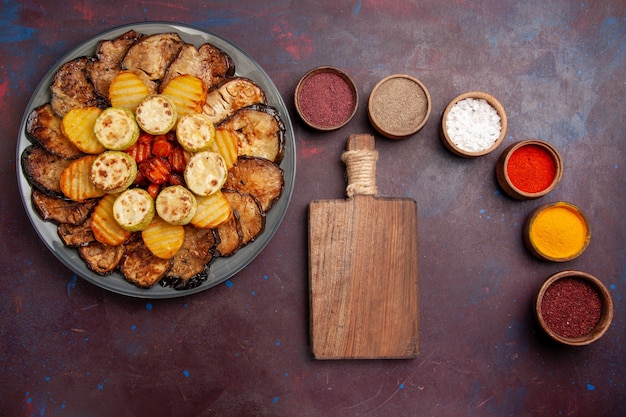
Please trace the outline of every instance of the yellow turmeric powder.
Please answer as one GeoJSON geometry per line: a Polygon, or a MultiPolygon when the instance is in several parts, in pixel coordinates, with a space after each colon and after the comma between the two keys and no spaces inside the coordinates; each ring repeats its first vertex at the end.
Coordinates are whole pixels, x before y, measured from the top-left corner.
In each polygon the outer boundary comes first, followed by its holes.
{"type": "Polygon", "coordinates": [[[537,214],[529,229],[529,237],[536,250],[545,256],[557,260],[567,260],[580,254],[585,248],[588,242],[589,236],[589,231],[588,226],[583,216],[577,208],[569,204],[560,202],[550,206],[544,209],[537,214]]]}

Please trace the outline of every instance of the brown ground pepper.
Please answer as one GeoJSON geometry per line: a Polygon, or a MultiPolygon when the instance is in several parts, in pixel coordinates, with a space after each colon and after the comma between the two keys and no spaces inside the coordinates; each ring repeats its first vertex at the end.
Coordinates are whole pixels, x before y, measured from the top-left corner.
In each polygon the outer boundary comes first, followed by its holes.
{"type": "Polygon", "coordinates": [[[590,333],[599,322],[602,310],[602,305],[600,297],[597,291],[585,281],[575,278],[562,278],[550,285],[545,292],[541,304],[541,315],[547,326],[554,332],[564,337],[573,338],[580,337],[590,333]]]}

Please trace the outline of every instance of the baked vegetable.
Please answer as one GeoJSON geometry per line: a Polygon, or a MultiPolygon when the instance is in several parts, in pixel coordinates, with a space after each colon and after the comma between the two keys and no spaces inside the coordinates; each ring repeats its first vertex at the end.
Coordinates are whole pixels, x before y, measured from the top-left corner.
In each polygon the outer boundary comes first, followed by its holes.
{"type": "Polygon", "coordinates": [[[215,138],[216,133],[213,123],[204,115],[197,113],[189,113],[181,116],[176,127],[176,137],[179,144],[188,152],[197,152],[209,150],[215,138]]]}
{"type": "Polygon", "coordinates": [[[255,104],[266,104],[266,97],[264,91],[258,85],[248,78],[240,77],[234,77],[227,80],[215,88],[209,91],[202,109],[203,112],[213,123],[218,124],[235,113],[239,109],[255,104]]]}
{"type": "Polygon", "coordinates": [[[135,111],[135,119],[140,128],[146,132],[153,135],[160,135],[169,132],[176,124],[178,115],[174,104],[167,96],[156,94],[144,98],[138,105],[135,111]]]}
{"type": "Polygon", "coordinates": [[[76,160],[71,161],[69,165],[61,172],[59,182],[62,193],[68,198],[77,202],[81,202],[86,200],[103,196],[105,192],[94,185],[90,178],[91,170],[93,163],[97,157],[96,155],[88,155],[76,160]]]}
{"type": "Polygon", "coordinates": [[[95,241],[84,246],[78,247],[78,253],[90,270],[101,276],[105,276],[116,270],[125,252],[125,248],[122,246],[108,246],[95,241]]]}
{"type": "Polygon", "coordinates": [[[191,224],[199,228],[215,228],[229,219],[232,215],[232,208],[229,202],[224,196],[222,192],[219,190],[209,195],[197,197],[197,209],[195,215],[191,220],[191,224]]]}
{"type": "Polygon", "coordinates": [[[60,183],[60,178],[63,171],[70,165],[72,161],[52,154],[40,146],[29,145],[23,152],[21,156],[21,164],[22,170],[28,182],[33,187],[48,195],[60,196],[64,196],[60,183]]]}
{"type": "Polygon", "coordinates": [[[232,190],[224,190],[223,194],[230,203],[234,210],[238,215],[238,219],[242,234],[242,239],[240,247],[244,246],[255,240],[256,237],[263,232],[265,225],[265,214],[262,210],[258,201],[251,195],[232,190]]]}
{"type": "Polygon", "coordinates": [[[102,109],[95,107],[87,107],[85,108],[76,108],[71,110],[63,117],[61,126],[62,131],[69,140],[81,151],[88,154],[98,154],[104,152],[106,149],[98,139],[95,134],[94,129],[96,120],[102,112],[102,109]]]}
{"type": "Polygon", "coordinates": [[[189,223],[195,217],[197,206],[196,198],[191,191],[180,185],[169,186],[160,191],[156,199],[156,212],[165,222],[175,225],[184,225],[189,223]]]}
{"type": "Polygon", "coordinates": [[[100,199],[90,218],[91,220],[90,226],[96,240],[101,243],[111,246],[117,246],[123,244],[131,237],[133,233],[121,227],[114,217],[113,208],[117,195],[109,194],[100,199]]]}
{"type": "Polygon", "coordinates": [[[175,105],[177,111],[179,116],[190,113],[200,113],[203,105],[206,99],[207,91],[207,85],[199,78],[192,75],[185,74],[172,79],[165,87],[162,91],[162,94],[170,98],[175,105]]]}
{"type": "Polygon", "coordinates": [[[238,139],[234,132],[223,129],[215,129],[215,138],[211,145],[210,150],[220,154],[224,159],[227,169],[230,170],[236,162],[238,155],[238,139]]]}
{"type": "Polygon", "coordinates": [[[243,156],[238,158],[237,163],[229,171],[224,187],[229,189],[233,189],[245,193],[251,193],[259,202],[264,212],[268,211],[281,195],[284,188],[284,174],[282,169],[277,165],[267,159],[243,156]]]}
{"type": "Polygon", "coordinates": [[[141,78],[135,72],[126,70],[127,71],[120,71],[112,80],[108,92],[108,96],[112,107],[117,107],[126,108],[134,112],[137,107],[145,98],[151,94],[151,91],[141,78]]]}
{"type": "Polygon", "coordinates": [[[83,152],[78,149],[65,135],[62,130],[62,118],[55,114],[50,104],[47,103],[34,109],[28,116],[26,127],[27,138],[32,142],[38,144],[52,154],[65,159],[75,159],[83,155],[83,152]]]}
{"type": "Polygon", "coordinates": [[[95,135],[105,148],[112,150],[125,150],[131,147],[137,140],[139,136],[139,128],[136,122],[133,114],[130,110],[123,108],[110,107],[104,110],[97,118],[94,127],[95,135]]]}
{"type": "Polygon", "coordinates": [[[144,229],[141,233],[143,241],[152,254],[161,259],[170,259],[175,255],[182,245],[184,241],[184,227],[181,225],[173,225],[165,221],[156,215],[149,226],[144,229]]]}
{"type": "Polygon", "coordinates": [[[119,151],[106,151],[96,157],[93,161],[90,171],[90,179],[94,186],[108,194],[116,194],[121,192],[128,188],[135,180],[137,175],[137,165],[134,159],[129,154],[119,151]]]}
{"type": "Polygon", "coordinates": [[[125,249],[125,253],[119,266],[119,269],[123,277],[132,284],[140,288],[150,288],[165,276],[171,267],[171,259],[163,259],[156,256],[149,250],[141,239],[138,239],[126,245],[125,249]]]}
{"type": "Polygon", "coordinates": [[[47,195],[34,188],[31,194],[33,206],[43,220],[53,221],[59,223],[63,223],[75,225],[82,224],[90,214],[97,201],[93,199],[80,203],[53,196],[47,195]]]}
{"type": "Polygon", "coordinates": [[[126,230],[134,232],[143,230],[150,224],[155,214],[155,206],[154,201],[150,194],[145,190],[140,188],[133,188],[126,190],[119,195],[115,201],[113,207],[113,214],[115,219],[120,226],[126,230]]]}
{"type": "Polygon", "coordinates": [[[238,155],[256,156],[264,158],[277,163],[280,163],[284,155],[285,127],[276,109],[266,105],[259,104],[250,106],[239,110],[215,128],[219,128],[229,130],[237,136],[238,140],[238,155]]]}
{"type": "Polygon", "coordinates": [[[224,160],[219,154],[209,151],[206,151],[193,154],[187,164],[184,174],[185,181],[189,189],[194,193],[200,196],[207,196],[221,189],[227,177],[227,168],[224,160]]]}

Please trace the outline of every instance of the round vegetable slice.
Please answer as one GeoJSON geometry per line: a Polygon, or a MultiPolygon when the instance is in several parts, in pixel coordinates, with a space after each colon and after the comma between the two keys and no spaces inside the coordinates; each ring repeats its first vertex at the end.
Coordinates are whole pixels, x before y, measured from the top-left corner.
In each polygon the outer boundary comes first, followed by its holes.
{"type": "Polygon", "coordinates": [[[204,151],[193,154],[188,162],[184,172],[184,177],[188,187],[192,192],[200,196],[207,196],[221,189],[226,180],[228,171],[224,160],[222,156],[214,152],[208,151],[204,151]]]}
{"type": "Polygon", "coordinates": [[[126,230],[134,232],[143,230],[150,224],[155,214],[155,207],[154,200],[146,190],[139,188],[132,188],[124,191],[118,196],[113,205],[113,214],[115,219],[121,227],[126,230]]]}
{"type": "Polygon", "coordinates": [[[184,226],[180,225],[173,225],[166,222],[158,216],[155,216],[150,224],[141,232],[143,241],[145,245],[152,254],[159,258],[166,259],[172,258],[178,251],[184,242],[184,226]]]}
{"type": "Polygon", "coordinates": [[[125,150],[131,147],[137,140],[139,136],[139,128],[131,111],[125,108],[110,107],[104,110],[97,118],[94,127],[94,131],[97,138],[104,147],[110,150],[125,150]]]}
{"type": "Polygon", "coordinates": [[[205,115],[196,113],[189,113],[180,117],[176,129],[176,136],[178,141],[183,148],[190,152],[196,152],[208,150],[214,141],[216,134],[214,124],[205,115]]]}
{"type": "Polygon", "coordinates": [[[196,214],[197,206],[197,202],[193,193],[183,186],[177,185],[164,188],[158,195],[156,199],[156,211],[161,218],[170,224],[179,225],[184,225],[189,223],[196,214]]]}
{"type": "Polygon", "coordinates": [[[99,189],[106,193],[111,194],[119,193],[125,190],[135,181],[137,174],[137,166],[135,161],[129,154],[119,151],[106,151],[96,157],[91,166],[90,175],[91,182],[99,189]]]}
{"type": "Polygon", "coordinates": [[[176,124],[178,116],[173,102],[166,96],[158,94],[154,94],[147,97],[138,105],[135,111],[135,117],[138,125],[146,132],[153,135],[160,135],[169,132],[176,124]]]}

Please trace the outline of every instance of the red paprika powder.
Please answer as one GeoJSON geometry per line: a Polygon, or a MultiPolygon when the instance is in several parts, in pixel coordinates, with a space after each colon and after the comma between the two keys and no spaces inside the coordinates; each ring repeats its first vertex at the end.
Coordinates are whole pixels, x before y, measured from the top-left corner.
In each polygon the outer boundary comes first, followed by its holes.
{"type": "Polygon", "coordinates": [[[549,151],[541,146],[532,144],[519,147],[510,156],[506,167],[507,173],[512,184],[520,190],[527,193],[535,193],[543,191],[551,185],[555,178],[557,170],[557,166],[553,157],[549,151]]]}

